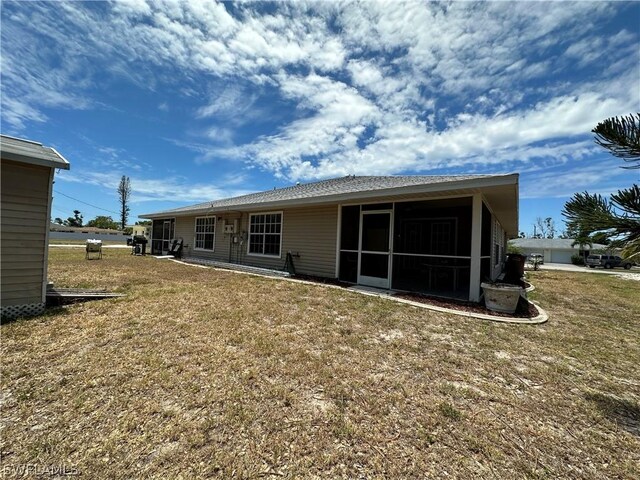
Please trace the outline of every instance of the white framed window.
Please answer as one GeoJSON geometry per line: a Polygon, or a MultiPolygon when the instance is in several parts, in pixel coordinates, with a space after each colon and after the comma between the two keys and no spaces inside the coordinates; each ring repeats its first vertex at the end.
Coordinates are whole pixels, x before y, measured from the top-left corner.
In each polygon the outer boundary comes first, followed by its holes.
{"type": "Polygon", "coordinates": [[[195,222],[195,230],[194,249],[199,250],[214,251],[215,243],[215,232],[216,216],[211,217],[196,217],[195,222]]]}
{"type": "Polygon", "coordinates": [[[250,214],[249,221],[248,255],[254,255],[280,257],[281,253],[282,221],[282,212],[266,212],[260,213],[250,214]]]}

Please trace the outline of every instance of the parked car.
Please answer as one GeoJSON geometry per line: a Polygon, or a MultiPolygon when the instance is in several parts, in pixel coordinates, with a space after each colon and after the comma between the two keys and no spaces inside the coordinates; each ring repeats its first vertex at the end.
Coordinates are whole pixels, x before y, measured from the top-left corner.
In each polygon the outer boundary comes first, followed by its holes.
{"type": "Polygon", "coordinates": [[[620,267],[628,270],[632,267],[633,263],[618,256],[608,255],[589,255],[586,260],[586,265],[590,267],[590,268],[603,267],[606,269],[612,269],[610,268],[620,267]]]}
{"type": "Polygon", "coordinates": [[[537,253],[533,253],[528,256],[528,261],[533,264],[541,265],[544,264],[544,256],[541,254],[537,253]]]}

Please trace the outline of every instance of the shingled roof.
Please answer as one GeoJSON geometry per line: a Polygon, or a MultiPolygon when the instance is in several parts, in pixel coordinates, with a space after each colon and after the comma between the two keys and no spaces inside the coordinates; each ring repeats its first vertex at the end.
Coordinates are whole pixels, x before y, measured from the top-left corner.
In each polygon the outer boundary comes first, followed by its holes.
{"type": "Polygon", "coordinates": [[[306,204],[333,200],[341,200],[347,197],[356,198],[368,193],[377,193],[381,195],[393,195],[396,191],[407,190],[413,187],[422,187],[425,191],[434,190],[444,190],[450,188],[473,188],[477,182],[489,185],[505,183],[517,183],[517,175],[452,175],[448,176],[349,176],[302,184],[219,200],[211,201],[165,211],[146,214],[140,217],[150,217],[183,215],[207,211],[211,212],[217,210],[247,209],[257,206],[267,205],[273,207],[279,204],[286,205],[299,201],[306,204]]]}
{"type": "Polygon", "coordinates": [[[47,147],[37,142],[4,135],[0,135],[0,154],[2,159],[51,167],[56,168],[69,169],[70,165],[68,161],[52,147],[47,147]]]}

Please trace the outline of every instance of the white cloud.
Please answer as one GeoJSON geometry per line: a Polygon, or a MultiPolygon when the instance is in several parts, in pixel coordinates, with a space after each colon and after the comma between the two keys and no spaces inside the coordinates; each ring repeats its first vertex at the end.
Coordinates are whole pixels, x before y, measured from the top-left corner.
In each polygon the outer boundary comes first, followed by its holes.
{"type": "Polygon", "coordinates": [[[251,109],[258,97],[257,93],[253,93],[246,88],[243,88],[237,85],[229,85],[220,90],[215,90],[211,94],[211,99],[209,104],[198,109],[195,116],[198,118],[221,117],[225,119],[232,117],[237,117],[244,118],[251,117],[251,109]]]}
{"type": "Polygon", "coordinates": [[[282,87],[284,94],[300,98],[303,106],[314,109],[314,115],[293,122],[276,135],[260,139],[252,145],[235,150],[235,155],[244,156],[249,155],[266,168],[290,179],[321,178],[350,174],[393,174],[408,170],[426,172],[439,168],[500,165],[509,162],[516,168],[535,158],[579,158],[594,151],[582,142],[578,150],[574,142],[557,145],[559,139],[585,136],[599,120],[634,108],[633,94],[616,99],[589,90],[575,97],[557,97],[528,109],[493,116],[460,114],[445,130],[434,131],[423,121],[408,121],[400,115],[377,107],[343,84],[327,82],[323,77],[287,78],[282,87]],[[366,126],[376,126],[374,139],[365,146],[358,146],[358,140],[366,126]],[[306,157],[317,157],[315,163],[306,157]]]}
{"type": "Polygon", "coordinates": [[[109,74],[151,89],[169,83],[193,100],[200,94],[182,81],[186,78],[205,79],[201,106],[193,112],[197,126],[183,134],[200,135],[197,142],[173,141],[198,152],[197,161],[236,159],[291,180],[319,178],[348,174],[427,172],[441,168],[478,169],[527,168],[531,159],[562,162],[591,155],[592,149],[583,143],[591,128],[602,118],[638,110],[637,82],[640,61],[637,32],[622,29],[612,32],[601,27],[618,10],[616,5],[597,2],[503,3],[347,2],[278,3],[267,10],[252,2],[229,5],[202,0],[185,2],[133,1],[104,4],[64,3],[52,11],[47,4],[8,4],[2,11],[3,120],[15,128],[46,120],[46,108],[93,108],[92,86],[109,74]],[[258,116],[256,107],[265,91],[296,108],[268,133],[235,145],[236,131],[258,116]],[[580,78],[570,74],[581,68],[580,78]]]}
{"type": "Polygon", "coordinates": [[[613,160],[595,164],[586,164],[582,162],[574,162],[562,170],[552,169],[523,177],[520,183],[520,197],[524,199],[547,198],[568,198],[578,191],[587,191],[608,196],[620,189],[629,187],[628,172],[620,167],[620,162],[613,160]]]}
{"type": "MultiPolygon", "coordinates": [[[[210,182],[192,183],[181,177],[153,179],[130,176],[132,191],[131,202],[137,204],[152,201],[187,202],[198,202],[251,193],[247,189],[238,188],[242,183],[244,177],[227,177],[217,186],[217,179],[212,178],[210,182]]],[[[73,171],[56,178],[64,182],[88,184],[96,186],[115,196],[122,175],[118,172],[111,172],[73,171]]]]}

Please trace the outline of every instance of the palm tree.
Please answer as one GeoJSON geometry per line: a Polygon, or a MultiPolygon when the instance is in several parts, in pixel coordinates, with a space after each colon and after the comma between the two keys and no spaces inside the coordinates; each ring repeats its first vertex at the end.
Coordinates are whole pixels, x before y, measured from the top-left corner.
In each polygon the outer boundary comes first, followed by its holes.
{"type": "Polygon", "coordinates": [[[578,244],[580,250],[582,250],[583,256],[583,264],[586,265],[586,252],[584,247],[589,246],[590,250],[593,246],[593,242],[591,238],[587,235],[579,234],[574,240],[571,245],[572,248],[578,244]]]}

